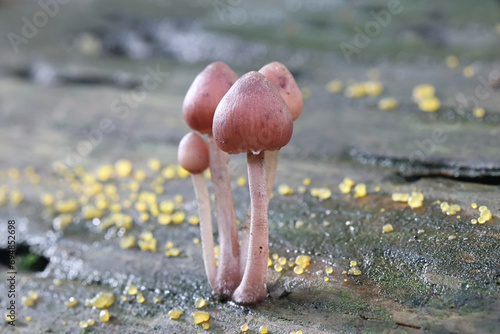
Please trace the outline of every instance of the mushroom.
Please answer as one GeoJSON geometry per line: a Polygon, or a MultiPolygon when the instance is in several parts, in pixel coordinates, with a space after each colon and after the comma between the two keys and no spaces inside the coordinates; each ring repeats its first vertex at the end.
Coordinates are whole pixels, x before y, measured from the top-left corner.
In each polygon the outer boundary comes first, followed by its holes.
{"type": "Polygon", "coordinates": [[[202,245],[203,258],[206,272],[209,283],[212,289],[215,289],[216,283],[216,265],[214,251],[214,243],[212,231],[212,226],[210,204],[206,182],[202,172],[209,167],[209,154],[207,145],[201,136],[194,132],[190,132],[184,136],[180,142],[178,149],[178,161],[181,167],[187,170],[191,175],[196,197],[198,202],[198,209],[200,220],[200,230],[202,245]]]}
{"type": "MultiPolygon", "coordinates": [[[[292,115],[293,121],[294,121],[301,115],[303,108],[303,99],[299,88],[293,76],[284,64],[276,61],[267,64],[260,69],[259,72],[275,85],[284,101],[285,101],[292,115]]],[[[271,194],[275,179],[278,164],[279,150],[273,151],[265,151],[265,168],[266,184],[268,199],[269,201],[271,194]]],[[[243,271],[246,263],[246,250],[248,246],[248,223],[243,230],[242,237],[240,264],[241,271],[243,271]]],[[[250,207],[245,218],[247,223],[250,216],[250,207]]]]}
{"type": "MultiPolygon", "coordinates": [[[[299,88],[293,76],[284,64],[276,61],[263,66],[259,71],[263,75],[276,86],[281,96],[286,103],[292,115],[293,121],[294,121],[301,115],[303,108],[303,99],[299,88]]],[[[266,185],[269,196],[271,194],[276,174],[278,163],[279,150],[274,151],[267,151],[265,159],[266,161],[266,185]]]]}
{"type": "Polygon", "coordinates": [[[267,294],[266,283],[268,252],[268,219],[267,215],[268,199],[265,178],[265,159],[264,152],[278,150],[289,142],[293,131],[293,120],[288,107],[275,86],[260,73],[253,71],[242,76],[229,90],[219,103],[214,116],[213,125],[213,134],[217,144],[222,150],[230,154],[247,153],[249,187],[251,202],[251,224],[247,260],[241,283],[233,294],[233,300],[240,304],[253,304],[265,298],[267,294]]]}
{"type": "Polygon", "coordinates": [[[193,129],[207,135],[210,158],[210,169],[214,193],[216,200],[216,207],[219,235],[220,252],[216,283],[214,292],[224,298],[229,298],[238,285],[241,279],[241,274],[239,268],[240,254],[233,200],[230,184],[230,176],[228,167],[229,155],[218,148],[212,137],[212,124],[215,111],[218,104],[222,98],[238,78],[229,66],[221,62],[216,62],[207,66],[194,80],[186,94],[183,104],[183,116],[188,125],[193,129]]]}

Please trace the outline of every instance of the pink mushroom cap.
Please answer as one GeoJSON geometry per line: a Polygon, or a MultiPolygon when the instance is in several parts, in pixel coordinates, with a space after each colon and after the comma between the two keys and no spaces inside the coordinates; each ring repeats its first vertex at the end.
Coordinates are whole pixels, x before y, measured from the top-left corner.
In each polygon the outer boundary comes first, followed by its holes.
{"type": "Polygon", "coordinates": [[[257,153],[263,150],[278,150],[290,141],[293,130],[293,119],[288,107],[275,86],[259,72],[252,71],[238,79],[220,102],[215,113],[213,123],[213,135],[219,148],[227,153],[234,154],[250,151],[257,153]]]}
{"type": "Polygon", "coordinates": [[[262,74],[276,86],[280,94],[285,101],[292,115],[294,122],[299,117],[303,109],[303,100],[301,92],[293,76],[287,68],[286,66],[279,62],[275,61],[264,66],[258,71],[262,74]]]}
{"type": "Polygon", "coordinates": [[[201,136],[194,132],[190,132],[183,137],[179,144],[178,151],[178,161],[180,166],[189,172],[193,174],[197,174],[203,172],[209,165],[209,151],[207,145],[201,136]]]}
{"type": "Polygon", "coordinates": [[[206,67],[204,70],[197,75],[187,92],[185,96],[182,109],[184,118],[186,122],[191,128],[204,134],[212,134],[212,124],[213,118],[217,105],[233,84],[238,78],[237,74],[227,65],[222,62],[214,62],[206,67]]]}

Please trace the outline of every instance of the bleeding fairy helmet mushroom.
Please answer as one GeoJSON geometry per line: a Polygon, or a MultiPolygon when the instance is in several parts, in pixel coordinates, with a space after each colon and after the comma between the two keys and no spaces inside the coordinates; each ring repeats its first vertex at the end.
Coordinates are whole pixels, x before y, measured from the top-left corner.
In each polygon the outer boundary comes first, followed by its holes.
{"type": "Polygon", "coordinates": [[[214,292],[223,298],[229,298],[240,282],[241,278],[240,268],[240,253],[232,193],[231,194],[230,177],[228,166],[229,156],[218,148],[212,136],[212,127],[214,114],[219,102],[238,78],[229,66],[221,62],[214,62],[206,67],[193,81],[185,97],[183,104],[183,115],[187,124],[193,129],[208,135],[208,143],[210,158],[210,168],[214,193],[216,200],[216,207],[220,249],[219,264],[214,292]]]}
{"type": "Polygon", "coordinates": [[[214,62],[206,67],[204,70],[197,75],[187,92],[184,99],[183,106],[183,115],[185,120],[189,127],[204,134],[211,134],[213,117],[217,106],[222,98],[238,78],[237,74],[227,65],[222,62],[214,62]]]}
{"type": "Polygon", "coordinates": [[[212,231],[212,226],[210,204],[206,182],[202,172],[209,167],[209,153],[207,145],[201,136],[191,131],[183,137],[178,148],[178,161],[181,167],[182,167],[191,173],[194,188],[198,204],[198,210],[200,218],[200,224],[203,258],[207,276],[210,286],[214,289],[216,285],[216,266],[214,250],[214,243],[212,231]]]}
{"type": "MultiPolygon", "coordinates": [[[[276,86],[281,96],[286,103],[292,115],[293,121],[294,121],[301,115],[303,108],[303,98],[299,88],[293,76],[284,64],[276,61],[263,66],[259,71],[263,75],[276,86]]],[[[266,153],[266,185],[268,193],[268,197],[271,194],[276,174],[278,162],[279,151],[270,151],[266,153]]]]}
{"type": "Polygon", "coordinates": [[[218,106],[214,116],[213,127],[213,134],[219,148],[231,154],[247,153],[249,186],[251,201],[251,223],[247,262],[241,283],[233,294],[233,301],[242,304],[252,304],[264,299],[267,294],[266,283],[268,252],[268,224],[267,211],[268,201],[265,181],[264,158],[264,150],[278,150],[289,142],[293,131],[293,120],[287,105],[274,85],[261,74],[254,71],[246,74],[237,81],[222,99],[218,106]]]}
{"type": "Polygon", "coordinates": [[[263,66],[259,71],[263,75],[276,86],[281,96],[286,103],[292,115],[294,121],[299,117],[303,109],[303,99],[299,88],[293,76],[284,64],[276,61],[263,66]]]}

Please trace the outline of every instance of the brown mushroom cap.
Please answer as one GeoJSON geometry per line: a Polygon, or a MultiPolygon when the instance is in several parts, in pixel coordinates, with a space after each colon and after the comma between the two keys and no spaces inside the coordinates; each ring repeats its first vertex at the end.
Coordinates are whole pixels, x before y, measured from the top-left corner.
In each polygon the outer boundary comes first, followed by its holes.
{"type": "Polygon", "coordinates": [[[238,78],[235,72],[227,65],[221,62],[214,62],[206,67],[202,72],[197,75],[187,92],[183,104],[183,115],[186,122],[191,128],[204,134],[211,134],[212,130],[212,123],[215,110],[219,102],[238,78]]]}
{"type": "Polygon", "coordinates": [[[183,137],[179,144],[178,151],[178,161],[180,166],[189,172],[193,174],[197,174],[203,172],[209,165],[209,153],[207,145],[201,136],[194,132],[190,132],[183,137]]]}
{"type": "Polygon", "coordinates": [[[255,153],[265,150],[278,150],[290,141],[293,130],[293,121],[292,116],[285,102],[274,85],[259,72],[252,71],[239,78],[220,102],[215,113],[213,123],[213,135],[219,148],[227,153],[234,154],[251,151],[255,153]]]}
{"type": "Polygon", "coordinates": [[[294,122],[300,115],[303,108],[303,99],[299,88],[293,76],[287,68],[286,66],[279,62],[272,62],[260,68],[259,72],[262,74],[276,86],[280,94],[285,101],[292,115],[294,122]]]}

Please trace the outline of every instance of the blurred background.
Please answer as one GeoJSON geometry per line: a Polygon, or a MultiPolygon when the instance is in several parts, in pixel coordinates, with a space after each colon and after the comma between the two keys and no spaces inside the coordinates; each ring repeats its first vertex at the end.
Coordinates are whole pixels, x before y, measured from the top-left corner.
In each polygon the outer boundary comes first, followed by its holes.
{"type": "MultiPolygon", "coordinates": [[[[175,307],[190,312],[197,297],[208,299],[213,333],[227,333],[248,321],[268,325],[272,333],[288,333],[302,328],[309,333],[380,331],[420,331],[493,332],[498,323],[500,266],[498,216],[500,188],[500,1],[442,0],[288,0],[284,1],[202,0],[108,0],[0,0],[0,228],[5,231],[7,219],[16,219],[19,249],[18,262],[22,267],[18,310],[21,332],[36,333],[50,329],[56,333],[84,331],[146,333],[165,330],[183,332],[198,330],[188,314],[177,323],[165,315],[175,307]],[[188,178],[176,165],[177,144],[188,129],[181,112],[184,95],[197,74],[213,61],[224,61],[240,75],[276,60],[286,65],[295,77],[304,97],[304,109],[289,145],[281,150],[276,189],[284,184],[270,205],[271,251],[285,257],[306,254],[313,256],[313,266],[300,278],[289,269],[270,275],[270,300],[249,312],[214,300],[203,274],[199,246],[191,241],[199,236],[193,192],[188,178]],[[88,317],[99,321],[99,311],[83,305],[85,300],[105,290],[117,297],[109,324],[81,325],[88,317]],[[416,188],[425,198],[423,207],[415,210],[391,200],[393,192],[413,192],[416,188]],[[339,185],[347,176],[366,186],[367,195],[345,193],[339,185]],[[470,224],[479,214],[471,203],[488,206],[493,214],[492,224],[470,224]],[[154,215],[164,201],[174,204],[180,224],[169,224],[173,216],[154,215]],[[362,275],[345,276],[352,259],[358,260],[362,275]],[[32,290],[41,296],[32,308],[21,301],[32,290]],[[147,302],[135,302],[137,296],[124,291],[131,285],[137,286],[147,302]],[[444,201],[462,206],[459,215],[439,206],[444,201]],[[165,256],[164,245],[171,240],[179,250],[165,256]],[[327,286],[323,276],[326,265],[335,268],[327,286]],[[389,238],[380,230],[388,222],[396,227],[389,238]],[[81,302],[74,309],[64,305],[72,295],[81,302]],[[309,193],[313,187],[323,187],[324,199],[309,193]],[[158,240],[157,250],[149,241],[158,240]],[[441,240],[447,247],[435,247],[441,240]]],[[[242,221],[248,205],[245,156],[235,156],[230,165],[237,215],[242,221]]],[[[7,299],[4,287],[0,287],[2,308],[7,299]]],[[[6,239],[0,245],[5,256],[6,239]]]]}

